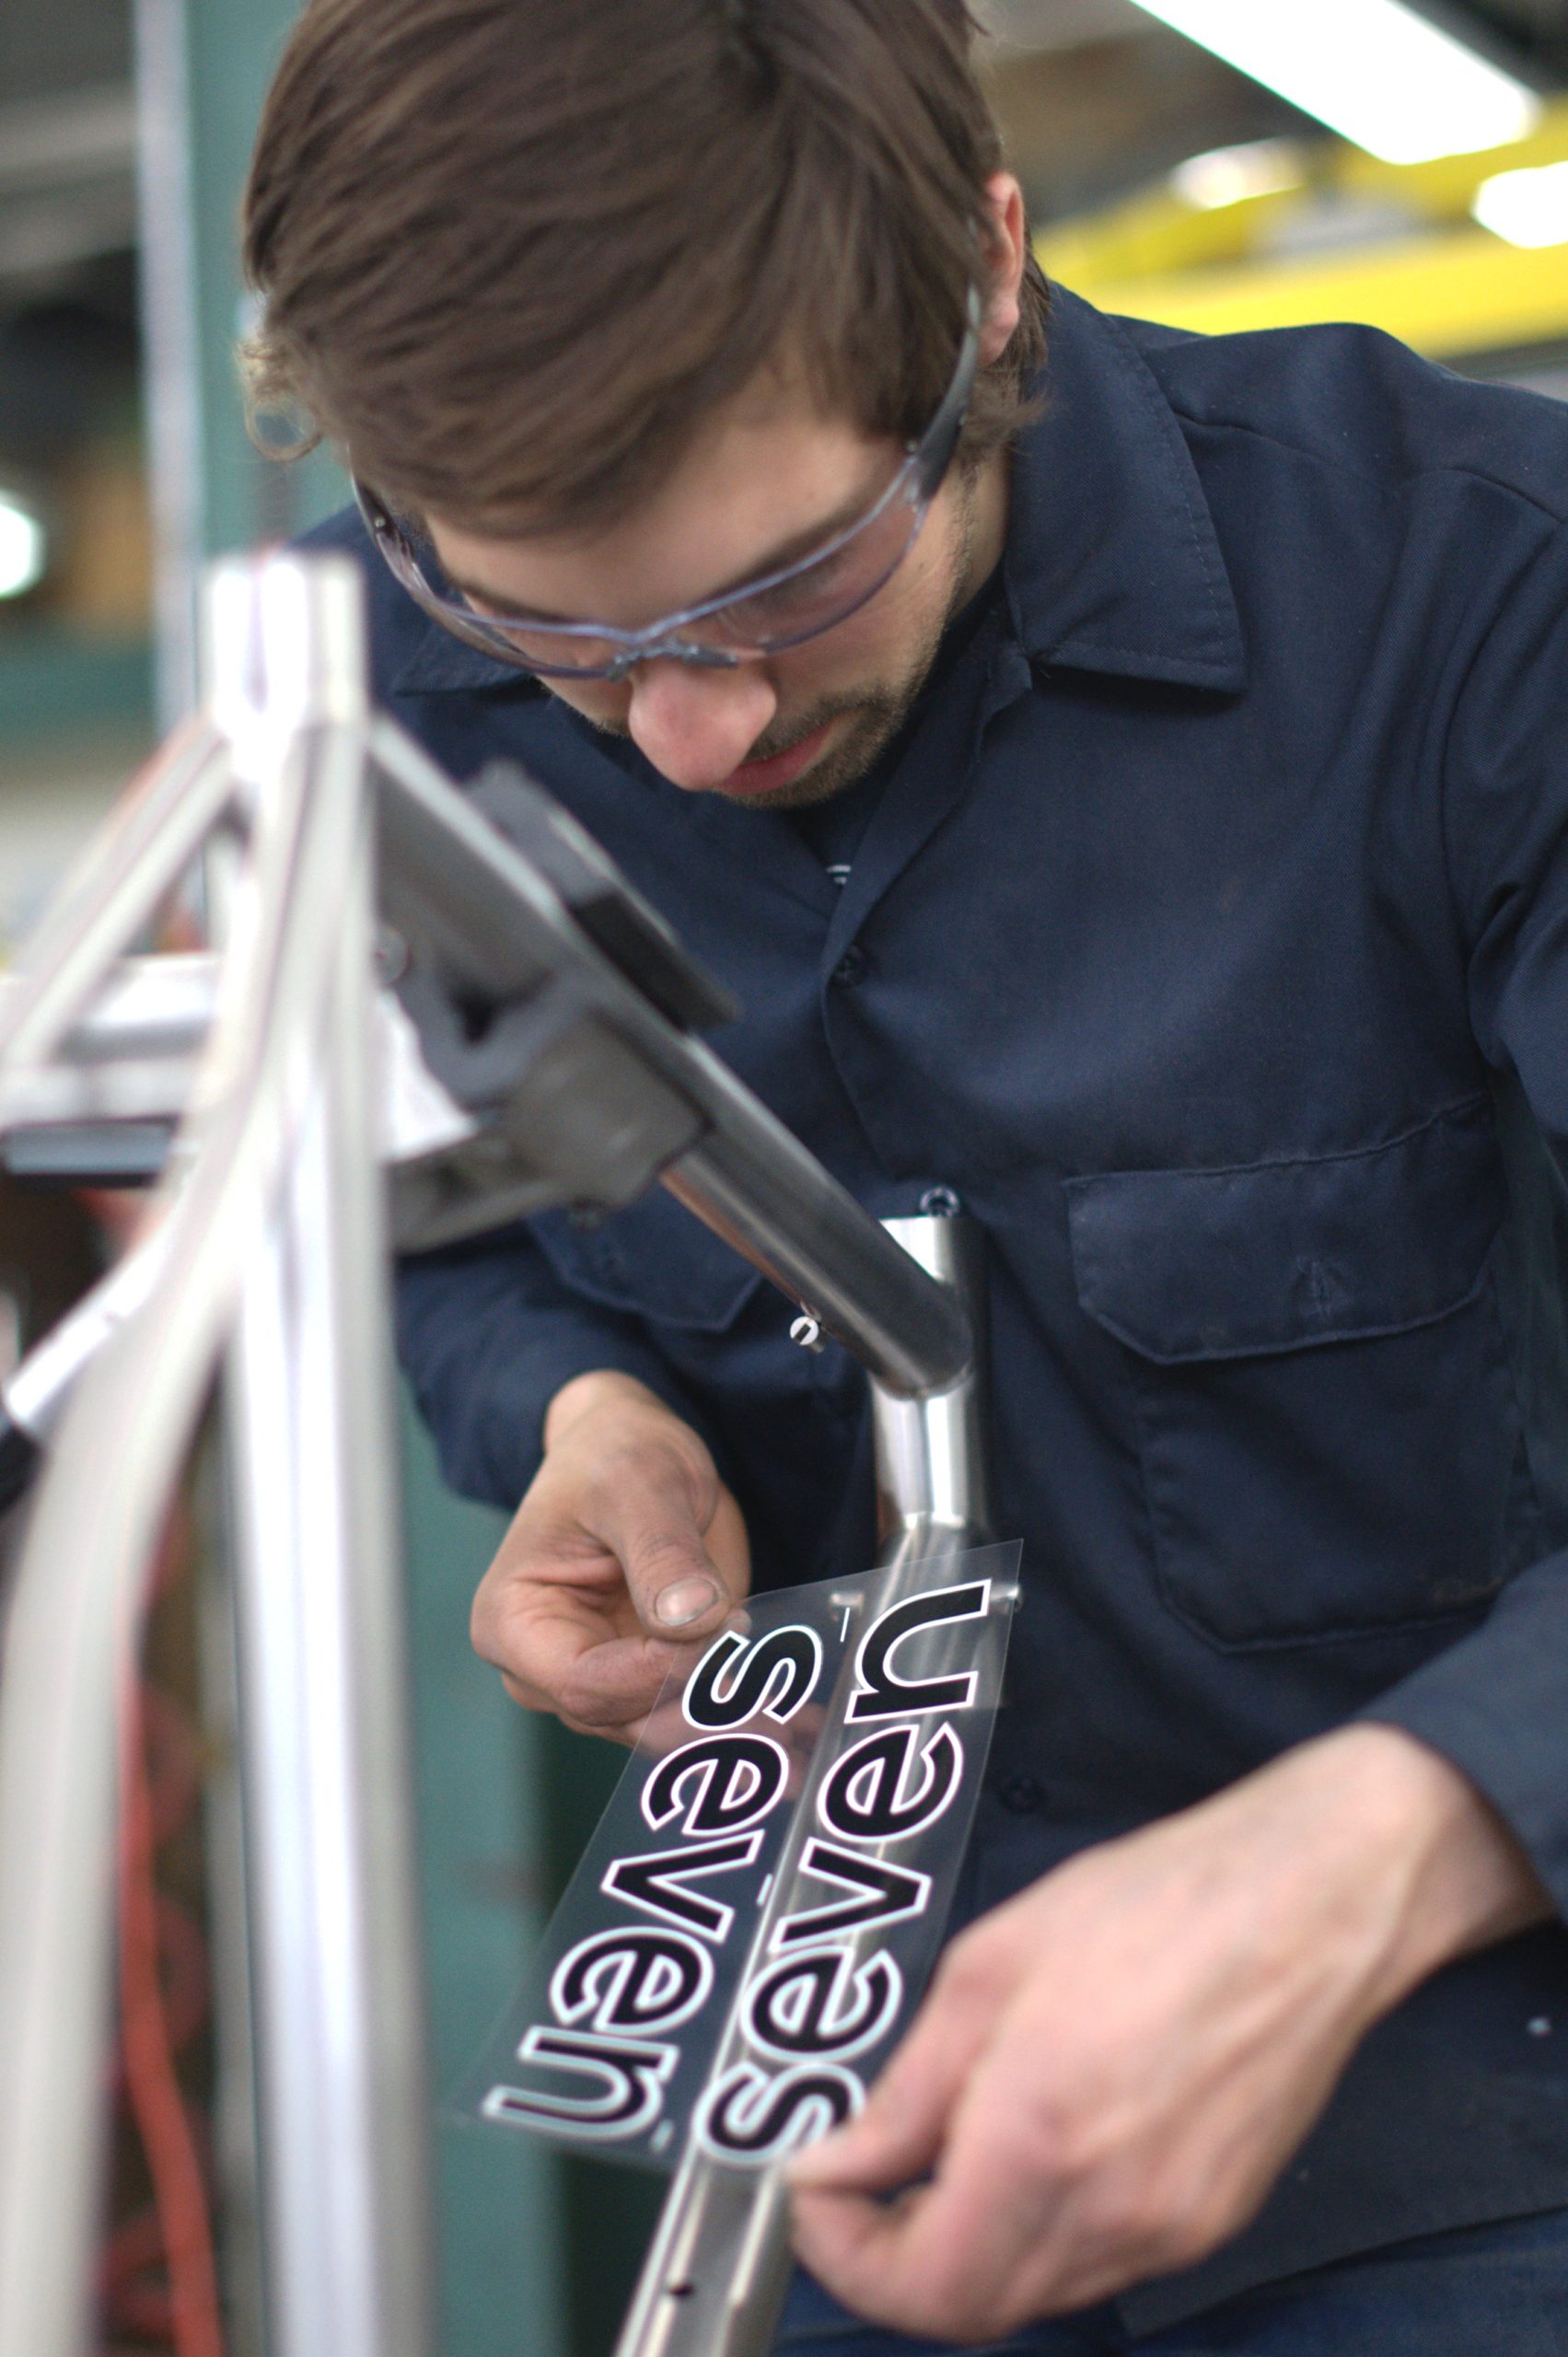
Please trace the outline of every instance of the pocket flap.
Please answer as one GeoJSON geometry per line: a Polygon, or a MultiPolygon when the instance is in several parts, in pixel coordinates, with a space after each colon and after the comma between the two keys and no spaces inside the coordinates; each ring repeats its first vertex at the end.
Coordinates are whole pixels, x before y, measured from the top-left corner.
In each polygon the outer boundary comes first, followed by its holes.
{"type": "Polygon", "coordinates": [[[1380,1147],[1332,1156],[1209,1170],[1136,1170],[1081,1177],[1065,1181],[1076,1289],[1081,1306],[1098,1323],[1146,1358],[1163,1364],[1259,1354],[1398,1331],[1446,1316],[1476,1294],[1504,1209],[1504,1183],[1489,1100],[1477,1097],[1380,1147]]]}
{"type": "Polygon", "coordinates": [[[720,1332],[731,1324],[749,1297],[764,1281],[759,1272],[674,1199],[656,1188],[633,1204],[590,1225],[580,1225],[566,1212],[553,1212],[531,1220],[530,1228],[561,1280],[575,1292],[604,1306],[660,1323],[702,1331],[720,1332]]]}

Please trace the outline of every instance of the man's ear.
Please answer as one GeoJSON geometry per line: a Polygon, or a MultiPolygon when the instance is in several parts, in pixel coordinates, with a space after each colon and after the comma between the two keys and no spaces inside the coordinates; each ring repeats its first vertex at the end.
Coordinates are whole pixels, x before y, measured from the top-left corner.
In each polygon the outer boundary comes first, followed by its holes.
{"type": "Polygon", "coordinates": [[[1009,173],[996,173],[986,183],[986,201],[991,218],[991,283],[989,298],[981,328],[979,357],[981,366],[989,366],[1002,354],[1019,323],[1021,286],[1028,252],[1028,227],[1021,189],[1016,179],[1009,173]]]}

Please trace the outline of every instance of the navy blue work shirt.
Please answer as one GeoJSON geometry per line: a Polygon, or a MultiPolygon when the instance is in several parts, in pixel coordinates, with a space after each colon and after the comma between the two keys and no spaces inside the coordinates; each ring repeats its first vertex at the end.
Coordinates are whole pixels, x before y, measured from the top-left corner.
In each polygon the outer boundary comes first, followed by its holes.
{"type": "MultiPolygon", "coordinates": [[[[502,756],[520,761],[573,809],[745,1006],[719,1051],[876,1214],[907,1213],[949,1189],[989,1235],[998,1532],[1024,1538],[1026,1599],[970,1867],[969,1910],[991,1905],[1077,1848],[1198,1800],[1283,1749],[1360,1713],[1406,1728],[1458,1763],[1498,1808],[1568,1911],[1568,1340],[1562,1271],[1568,1105],[1568,410],[1448,376],[1372,331],[1342,327],[1210,340],[1110,319],[1058,294],[1041,413],[1017,448],[1001,594],[920,716],[839,889],[788,818],[679,791],[531,683],[443,634],[368,559],[377,691],[459,779],[502,756]]],[[[618,1366],[644,1379],[706,1433],[747,1514],[764,1584],[862,1568],[874,1555],[867,1411],[857,1370],[788,1343],[789,1306],[659,1192],[593,1230],[561,1215],[408,1267],[400,1303],[406,1364],[458,1487],[512,1507],[534,1473],[547,1400],[577,1372],[618,1366]]],[[[1444,1971],[1373,2034],[1257,2223],[1207,2265],[1121,2303],[1133,2329],[1152,2328],[1245,2286],[1401,2237],[1568,2203],[1568,1942],[1557,1923],[1444,1971]]],[[[320,537],[365,553],[347,518],[320,537]]]]}

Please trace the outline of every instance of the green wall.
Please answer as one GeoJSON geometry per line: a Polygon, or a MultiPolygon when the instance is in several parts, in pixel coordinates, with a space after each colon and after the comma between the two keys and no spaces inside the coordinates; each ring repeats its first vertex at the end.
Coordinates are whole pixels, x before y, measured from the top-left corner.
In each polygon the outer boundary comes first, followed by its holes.
{"type": "Polygon", "coordinates": [[[557,2165],[533,2139],[461,2123],[442,2102],[517,1990],[549,1910],[552,1879],[540,1769],[542,1730],[507,1700],[496,1677],[474,1657],[466,1635],[470,1595],[504,1527],[498,1515],[456,1499],[442,1487],[426,1434],[404,1410],[405,1522],[411,1579],[410,1646],[413,1673],[416,1769],[436,2093],[441,2357],[554,2357],[565,2350],[563,2263],[566,2226],[557,2165]]]}
{"type": "Polygon", "coordinates": [[[192,122],[190,165],[202,424],[201,538],[206,554],[219,554],[297,532],[344,504],[349,493],[342,473],[324,456],[286,467],[261,457],[246,435],[233,350],[248,312],[238,261],[239,206],[249,157],[264,93],[295,10],[289,0],[186,0],[187,68],[192,122]]]}

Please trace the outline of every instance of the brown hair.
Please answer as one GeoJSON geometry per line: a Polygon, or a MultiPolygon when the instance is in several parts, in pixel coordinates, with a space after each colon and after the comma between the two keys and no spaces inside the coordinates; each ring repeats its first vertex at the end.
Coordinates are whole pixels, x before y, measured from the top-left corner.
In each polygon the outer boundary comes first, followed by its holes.
{"type": "MultiPolygon", "coordinates": [[[[253,417],[283,410],[301,423],[300,449],[326,435],[385,496],[486,531],[587,524],[637,503],[683,449],[703,414],[787,356],[823,409],[867,431],[912,440],[935,413],[954,366],[971,281],[986,278],[993,245],[983,185],[1001,162],[1001,137],[972,71],[967,0],[309,0],[290,38],[262,117],[245,203],[245,265],[265,314],[244,355],[253,417]]],[[[1001,446],[1022,421],[1043,354],[1046,287],[1031,259],[1019,331],[978,383],[963,449],[970,461],[1001,446]]]]}

